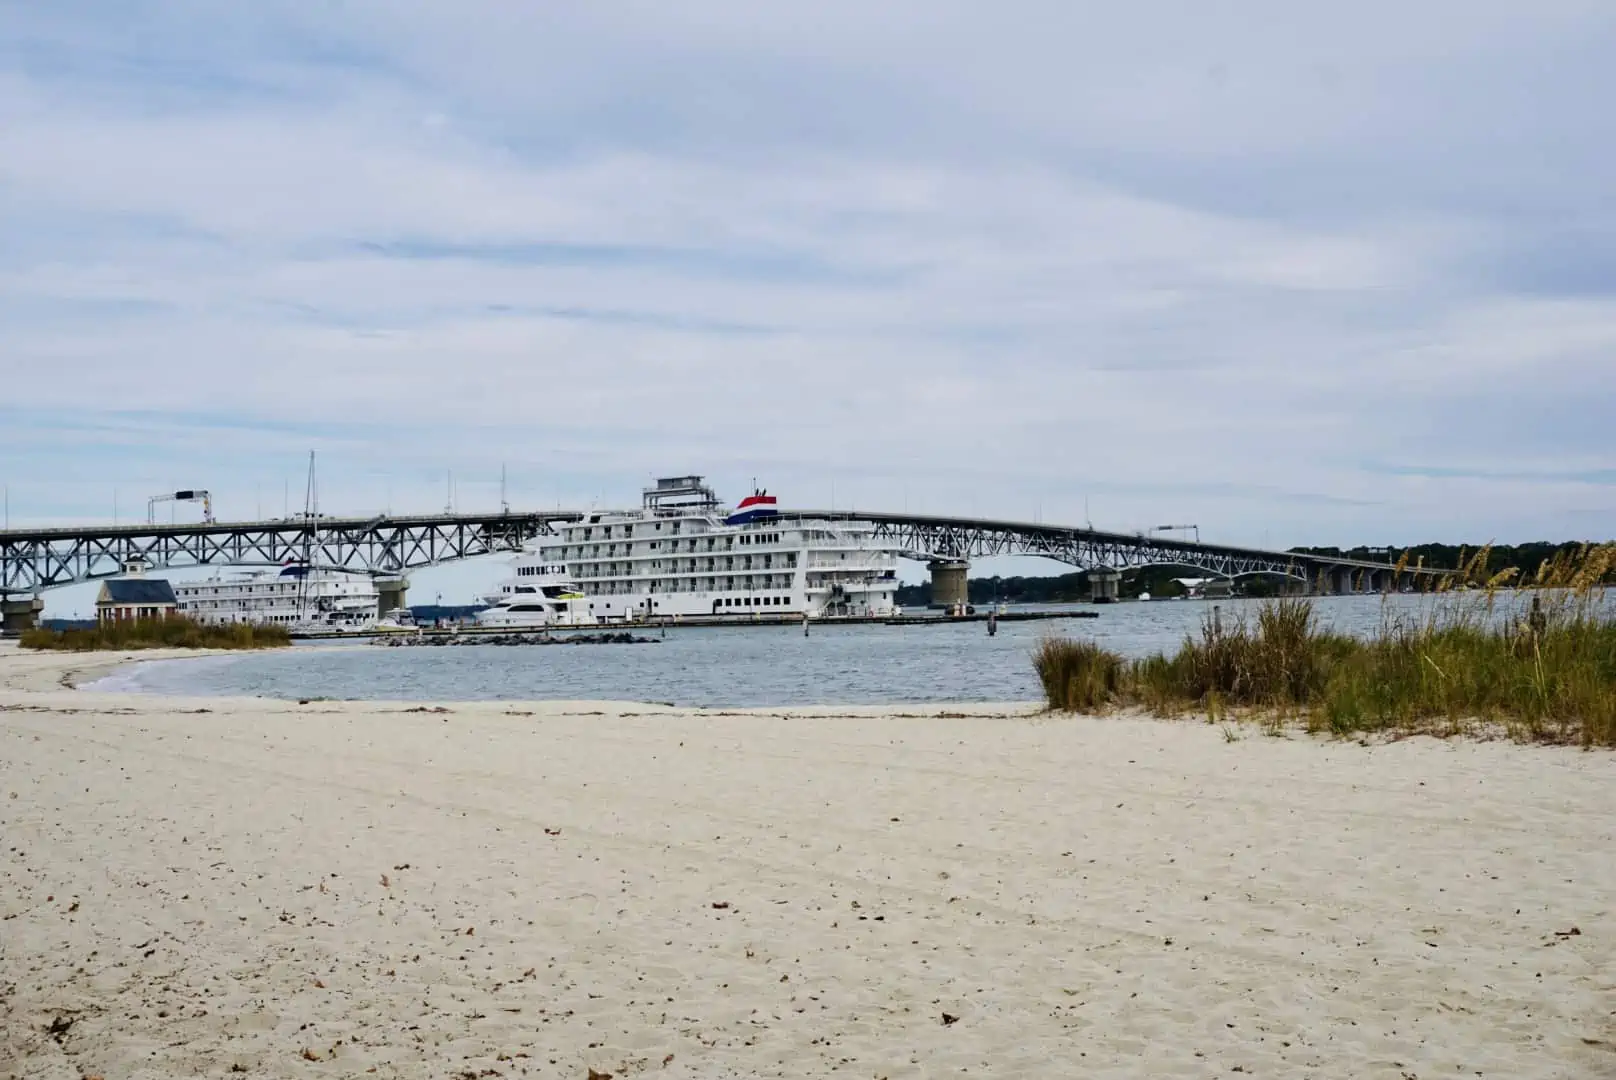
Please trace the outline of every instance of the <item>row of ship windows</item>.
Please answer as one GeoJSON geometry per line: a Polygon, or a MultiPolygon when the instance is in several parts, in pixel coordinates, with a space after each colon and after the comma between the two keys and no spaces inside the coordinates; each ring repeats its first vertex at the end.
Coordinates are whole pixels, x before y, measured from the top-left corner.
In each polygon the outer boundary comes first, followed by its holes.
{"type": "Polygon", "coordinates": [[[227,616],[219,616],[212,620],[203,620],[224,624],[239,622],[268,623],[290,623],[299,621],[298,615],[290,615],[259,614],[250,619],[234,619],[227,616]]]}
{"type": "MultiPolygon", "coordinates": [[[[672,559],[665,560],[668,572],[699,573],[704,572],[760,569],[767,570],[776,568],[773,556],[741,557],[741,563],[737,565],[735,556],[725,556],[720,566],[718,558],[707,559],[704,566],[701,559],[678,560],[672,559]]],[[[636,567],[629,562],[606,563],[584,560],[575,565],[579,576],[603,576],[643,574],[649,570],[661,570],[664,566],[664,559],[649,560],[649,566],[636,567]]],[[[779,569],[790,569],[797,565],[794,557],[784,557],[780,562],[779,569]]]]}
{"type": "MultiPolygon", "coordinates": [[[[647,576],[627,577],[581,574],[575,579],[588,592],[593,594],[634,592],[638,590],[675,592],[748,590],[755,587],[768,588],[792,588],[793,574],[746,574],[654,578],[647,576]]],[[[873,573],[858,571],[811,571],[805,576],[808,587],[840,583],[884,583],[897,581],[895,570],[873,573]]]]}
{"type": "MultiPolygon", "coordinates": [[[[716,550],[721,541],[723,547],[779,545],[788,542],[798,547],[803,540],[814,542],[816,546],[831,545],[861,546],[869,540],[868,534],[849,535],[820,530],[809,530],[801,533],[743,533],[735,535],[705,537],[705,550],[716,550]]],[[[638,541],[653,550],[663,543],[678,549],[679,540],[656,539],[644,540],[638,541]]],[[[702,538],[693,538],[682,541],[687,551],[696,551],[702,543],[702,538]]],[[[564,539],[581,550],[580,538],[575,534],[567,534],[564,539]]],[[[587,541],[594,539],[586,530],[582,540],[587,541]]],[[[607,540],[613,539],[608,532],[598,539],[607,540]]],[[[634,545],[623,543],[625,550],[634,545]]],[[[565,544],[561,550],[568,550],[565,544]]]]}
{"type": "MultiPolygon", "coordinates": [[[[719,598],[714,600],[714,609],[725,607],[793,606],[794,602],[789,596],[770,596],[750,597],[719,598]]],[[[653,609],[660,607],[660,601],[649,599],[633,605],[637,608],[647,606],[653,609]]],[[[872,598],[872,602],[889,602],[892,594],[882,593],[872,598]]],[[[612,606],[608,603],[603,605],[609,611],[612,606]]],[[[591,602],[589,610],[595,610],[595,605],[591,602]]]]}
{"type": "MultiPolygon", "coordinates": [[[[797,532],[789,533],[777,531],[764,532],[744,531],[738,534],[742,543],[779,543],[788,536],[811,540],[830,540],[838,538],[838,533],[824,529],[804,529],[797,532]]],[[[564,538],[571,542],[596,539],[595,532],[598,527],[600,539],[631,539],[634,535],[635,524],[630,523],[616,526],[605,525],[594,527],[588,526],[567,528],[563,533],[564,538]]],[[[679,535],[682,531],[682,522],[660,522],[641,522],[641,538],[653,533],[662,533],[664,524],[669,524],[668,534],[679,535]]],[[[699,533],[706,532],[704,528],[697,527],[688,531],[699,533]]],[[[725,538],[732,541],[736,537],[732,535],[725,538]]],[[[706,524],[702,522],[692,522],[697,525],[706,524]]]]}
{"type": "MultiPolygon", "coordinates": [[[[698,539],[693,538],[685,541],[682,550],[689,553],[701,551],[733,550],[736,546],[737,537],[707,538],[704,548],[698,539]],[[720,546],[719,539],[724,540],[720,546]]],[[[563,558],[582,556],[587,545],[596,556],[601,553],[602,544],[596,543],[592,545],[577,544],[544,550],[545,557],[563,558]]],[[[740,536],[740,546],[761,546],[780,543],[781,533],[753,536],[740,536]]],[[[680,541],[661,541],[653,540],[639,545],[643,551],[671,550],[681,551],[680,541]]],[[[611,543],[606,545],[607,555],[615,555],[619,546],[623,549],[622,554],[629,556],[636,545],[629,543],[618,544],[611,543]]]]}
{"type": "Polygon", "coordinates": [[[218,587],[194,587],[189,589],[182,587],[176,590],[177,594],[181,596],[192,595],[203,595],[207,593],[222,593],[227,590],[237,592],[272,594],[277,593],[296,593],[298,586],[294,585],[232,586],[227,586],[222,589],[218,587]]]}
{"type": "MultiPolygon", "coordinates": [[[[728,592],[758,588],[773,589],[787,589],[791,587],[790,575],[759,575],[742,580],[735,578],[707,578],[703,587],[702,579],[672,580],[652,579],[644,591],[659,592],[728,592]]],[[[585,586],[592,595],[603,595],[639,592],[643,590],[636,584],[624,581],[585,586]]]]}
{"type": "MultiPolygon", "coordinates": [[[[779,532],[761,533],[745,532],[741,534],[741,543],[779,543],[786,534],[779,532]]],[[[634,524],[626,524],[619,526],[599,526],[601,538],[608,539],[617,536],[626,539],[633,537],[634,524]]],[[[594,539],[594,527],[575,527],[566,530],[564,534],[568,540],[578,540],[580,532],[583,540],[594,539]]],[[[681,521],[669,522],[671,534],[678,535],[681,531],[681,521]]],[[[654,532],[661,533],[664,522],[641,523],[650,524],[654,532]]],[[[810,531],[809,535],[830,535],[814,531],[810,531]]],[[[696,532],[706,531],[701,529],[692,529],[696,532]]],[[[646,535],[642,529],[642,536],[646,535]]]]}
{"type": "MultiPolygon", "coordinates": [[[[563,564],[547,567],[527,567],[519,569],[519,575],[528,576],[547,573],[562,574],[566,572],[566,564],[604,557],[640,560],[655,557],[659,553],[697,555],[720,551],[727,552],[721,556],[715,554],[709,557],[735,558],[731,547],[717,548],[710,545],[700,550],[694,540],[682,548],[676,543],[659,546],[656,542],[636,548],[632,544],[598,544],[544,549],[544,557],[559,560],[563,564]]],[[[811,558],[822,560],[833,558],[846,561],[849,553],[866,561],[896,563],[896,552],[848,544],[842,550],[815,550],[810,553],[811,558]]],[[[794,550],[739,556],[750,558],[771,558],[778,556],[794,566],[799,552],[794,550]]]]}
{"type": "MultiPolygon", "coordinates": [[[[790,606],[795,602],[788,596],[749,596],[747,597],[719,598],[713,601],[714,608],[731,607],[790,606]]],[[[660,607],[660,602],[652,598],[632,605],[635,609],[646,607],[654,609],[660,607]]],[[[612,606],[609,602],[601,606],[609,611],[612,606]]],[[[592,612],[596,605],[592,603],[588,606],[592,612]]],[[[626,604],[622,607],[626,613],[630,605],[626,604]]]]}
{"type": "MultiPolygon", "coordinates": [[[[189,597],[234,595],[243,593],[257,595],[295,595],[298,591],[298,586],[294,584],[289,585],[229,586],[223,588],[215,587],[180,587],[175,590],[177,597],[189,597]]],[[[321,595],[340,594],[362,595],[363,590],[357,586],[340,584],[327,584],[320,589],[321,595]]]]}
{"type": "Polygon", "coordinates": [[[244,600],[217,599],[213,600],[193,600],[184,600],[180,606],[189,610],[216,610],[224,608],[229,608],[237,610],[246,610],[249,606],[248,602],[244,600]]]}

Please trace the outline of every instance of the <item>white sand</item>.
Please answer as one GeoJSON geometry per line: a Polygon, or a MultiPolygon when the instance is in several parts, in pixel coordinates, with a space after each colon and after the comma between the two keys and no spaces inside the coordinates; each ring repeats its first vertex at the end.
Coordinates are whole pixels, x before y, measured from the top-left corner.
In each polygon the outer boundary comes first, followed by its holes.
{"type": "Polygon", "coordinates": [[[1372,747],[1248,733],[1234,744],[1203,723],[1013,716],[991,709],[950,716],[703,713],[634,706],[454,704],[444,714],[384,705],[113,697],[61,689],[62,674],[88,662],[3,650],[0,671],[0,1077],[166,1077],[246,1071],[248,1076],[668,1076],[1596,1077],[1616,1075],[1616,755],[1425,738],[1372,747]]]}

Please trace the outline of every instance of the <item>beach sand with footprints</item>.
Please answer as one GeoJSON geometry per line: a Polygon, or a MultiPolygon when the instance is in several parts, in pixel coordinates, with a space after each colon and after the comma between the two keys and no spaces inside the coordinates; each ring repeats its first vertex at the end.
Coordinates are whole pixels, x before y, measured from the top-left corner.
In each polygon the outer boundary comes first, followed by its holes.
{"type": "Polygon", "coordinates": [[[1029,706],[704,712],[624,703],[404,704],[104,695],[70,688],[120,658],[28,654],[0,645],[0,1077],[490,1077],[1015,1076],[1516,1078],[1616,1076],[1616,755],[1557,747],[1421,738],[1367,745],[1178,721],[1040,715],[1029,706]]]}

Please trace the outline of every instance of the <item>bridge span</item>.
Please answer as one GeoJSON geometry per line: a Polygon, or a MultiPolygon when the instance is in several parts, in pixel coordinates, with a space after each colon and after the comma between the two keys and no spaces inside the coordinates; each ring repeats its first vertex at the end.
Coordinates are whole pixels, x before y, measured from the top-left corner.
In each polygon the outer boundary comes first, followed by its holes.
{"type": "Polygon", "coordinates": [[[91,526],[0,531],[0,616],[5,630],[32,624],[42,606],[36,595],[43,590],[119,575],[133,562],[155,569],[220,565],[275,566],[306,558],[315,564],[375,575],[384,609],[403,605],[406,571],[485,554],[517,551],[537,537],[553,534],[556,525],[581,519],[580,512],[557,510],[543,512],[386,516],[364,518],[302,517],[257,521],[167,525],[91,526]]]}
{"type": "MultiPolygon", "coordinates": [[[[263,521],[81,526],[0,531],[0,608],[5,630],[31,624],[43,606],[37,595],[44,590],[119,575],[133,562],[152,569],[222,565],[273,566],[307,557],[316,564],[375,575],[385,608],[402,604],[408,571],[475,556],[514,551],[583,517],[582,511],[554,511],[359,517],[295,517],[263,521]]],[[[880,512],[803,510],[780,515],[787,520],[855,521],[873,524],[878,538],[897,545],[909,558],[926,562],[932,570],[935,603],[963,602],[969,560],[1000,555],[1040,555],[1089,571],[1121,571],[1169,564],[1228,579],[1257,574],[1275,575],[1336,592],[1391,590],[1433,571],[1404,570],[1401,581],[1390,564],[1191,542],[1160,537],[1036,523],[880,512]]]]}
{"type": "Polygon", "coordinates": [[[1176,540],[1143,533],[1127,533],[1036,523],[854,510],[842,511],[802,510],[781,515],[796,520],[849,520],[874,524],[877,538],[897,544],[909,558],[927,562],[932,570],[934,604],[964,603],[966,574],[971,559],[1008,555],[1042,556],[1085,570],[1127,571],[1155,566],[1179,566],[1228,580],[1259,575],[1285,578],[1322,591],[1335,593],[1388,591],[1448,573],[1411,568],[1401,570],[1387,563],[1176,540]]]}

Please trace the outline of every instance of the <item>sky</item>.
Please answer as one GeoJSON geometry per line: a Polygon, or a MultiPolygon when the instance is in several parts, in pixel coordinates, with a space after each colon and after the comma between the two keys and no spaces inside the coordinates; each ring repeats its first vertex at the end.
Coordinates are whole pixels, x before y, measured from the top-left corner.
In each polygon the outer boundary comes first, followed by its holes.
{"type": "MultiPolygon", "coordinates": [[[[514,508],[633,505],[652,476],[702,472],[733,500],[758,480],[789,505],[960,513],[1124,529],[1194,522],[1204,539],[1264,546],[1601,539],[1616,535],[1616,13],[1607,0],[1071,4],[1070,0],[542,3],[483,0],[0,1],[0,473],[11,525],[141,519],[152,493],[205,486],[225,519],[300,508],[308,451],[318,451],[322,509],[334,513],[494,508],[504,492],[514,508]]],[[[502,573],[487,564],[428,572],[418,589],[456,599],[502,573]]]]}

